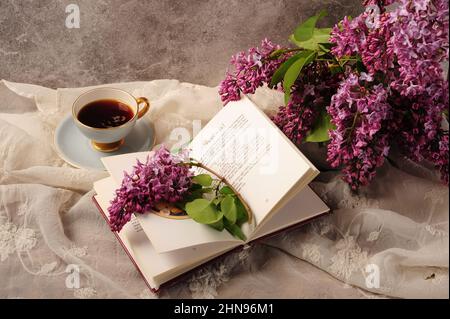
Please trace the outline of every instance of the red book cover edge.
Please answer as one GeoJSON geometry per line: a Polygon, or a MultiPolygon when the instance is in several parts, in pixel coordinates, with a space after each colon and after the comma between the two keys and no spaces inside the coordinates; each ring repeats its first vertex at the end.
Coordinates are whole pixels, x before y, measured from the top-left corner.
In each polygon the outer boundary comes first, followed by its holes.
{"type": "MultiPolygon", "coordinates": [[[[158,289],[152,287],[147,280],[134,259],[121,239],[117,232],[113,232],[115,236],[126,253],[129,258],[132,262],[141,276],[145,283],[148,287],[153,293],[157,293],[162,287],[168,287],[174,284],[184,278],[190,273],[198,269],[223,257],[239,249],[243,249],[244,245],[234,248],[229,251],[214,258],[204,263],[199,265],[192,269],[160,285],[158,289]]],[[[328,211],[323,213],[306,220],[302,221],[298,223],[284,228],[269,234],[256,239],[252,241],[248,245],[252,245],[258,242],[276,235],[282,232],[291,230],[304,225],[312,221],[325,215],[331,213],[328,211]]],[[[109,224],[108,218],[103,210],[98,203],[94,196],[93,195],[92,199],[95,205],[102,215],[108,224],[109,224]]]]}

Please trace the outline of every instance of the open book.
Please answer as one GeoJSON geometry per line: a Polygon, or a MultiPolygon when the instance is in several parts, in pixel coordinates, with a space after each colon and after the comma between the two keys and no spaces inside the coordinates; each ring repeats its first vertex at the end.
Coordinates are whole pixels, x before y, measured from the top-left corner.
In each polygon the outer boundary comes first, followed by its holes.
{"type": "MultiPolygon", "coordinates": [[[[233,236],[225,230],[220,232],[206,225],[200,224],[188,218],[182,219],[166,218],[155,212],[134,216],[116,236],[152,290],[157,290],[161,285],[202,264],[231,250],[291,226],[299,224],[319,215],[326,213],[330,210],[307,185],[319,172],[309,161],[271,121],[262,111],[246,97],[240,101],[230,103],[219,112],[197,135],[190,144],[190,156],[213,170],[226,179],[241,195],[251,210],[253,223],[241,226],[248,240],[244,241],[233,236]]],[[[95,195],[94,200],[104,216],[108,219],[108,208],[116,190],[120,186],[124,171],[130,172],[138,159],[144,162],[151,152],[140,152],[102,158],[102,160],[110,176],[94,183],[95,195]]]]}

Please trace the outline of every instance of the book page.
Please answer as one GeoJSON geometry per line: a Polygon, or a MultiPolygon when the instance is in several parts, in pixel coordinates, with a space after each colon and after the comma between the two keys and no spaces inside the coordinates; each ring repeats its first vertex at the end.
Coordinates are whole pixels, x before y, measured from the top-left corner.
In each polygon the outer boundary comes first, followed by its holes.
{"type": "Polygon", "coordinates": [[[291,199],[288,203],[274,213],[271,218],[252,234],[252,240],[265,236],[282,229],[292,226],[301,222],[328,212],[329,209],[325,203],[313,192],[309,186],[307,186],[295,195],[291,199]]]}
{"type": "MultiPolygon", "coordinates": [[[[156,251],[152,243],[146,235],[137,219],[133,216],[131,221],[117,234],[130,257],[137,266],[151,287],[156,289],[164,282],[171,279],[196,266],[239,245],[239,243],[232,243],[228,242],[189,248],[160,254],[156,251]]],[[[102,211],[106,219],[108,219],[107,209],[115,191],[115,184],[110,177],[95,182],[94,187],[97,193],[95,198],[102,211]]],[[[171,237],[163,236],[166,240],[171,237]]]]}
{"type": "Polygon", "coordinates": [[[308,176],[307,184],[318,172],[314,167],[257,106],[246,97],[239,101],[231,102],[218,113],[198,134],[190,144],[191,152],[191,157],[215,171],[233,185],[246,201],[251,209],[257,224],[261,222],[272,210],[290,191],[301,180],[308,176]]]}
{"type": "Polygon", "coordinates": [[[105,157],[101,158],[102,163],[112,178],[116,185],[121,185],[124,176],[124,172],[130,173],[132,171],[138,160],[145,163],[148,157],[153,156],[153,151],[143,152],[128,153],[120,155],[105,157]]]}
{"type": "MultiPolygon", "coordinates": [[[[203,245],[208,245],[217,242],[243,242],[234,237],[225,230],[220,232],[208,226],[198,223],[191,219],[174,219],[163,217],[150,212],[146,214],[137,214],[136,217],[148,237],[152,242],[154,247],[157,252],[164,252],[196,246],[203,245]]],[[[151,152],[142,152],[138,153],[130,153],[121,155],[102,158],[102,162],[112,176],[110,181],[114,190],[118,188],[123,178],[123,171],[131,172],[132,168],[136,163],[137,158],[144,163],[151,152]]]]}
{"type": "MultiPolygon", "coordinates": [[[[231,103],[224,108],[203,128],[190,144],[191,157],[217,172],[235,187],[250,207],[257,227],[272,212],[279,208],[296,192],[305,185],[299,185],[299,182],[308,183],[318,172],[314,167],[256,105],[246,98],[240,101],[231,103]]],[[[136,216],[144,230],[158,252],[164,252],[218,242],[236,242],[241,241],[225,231],[219,232],[207,226],[197,223],[191,219],[177,220],[162,217],[155,214],[144,214],[136,216]]],[[[151,152],[142,152],[102,158],[103,163],[118,187],[122,181],[124,171],[130,172],[138,159],[144,163],[151,152]]],[[[247,238],[253,238],[250,225],[242,225],[247,238]]]]}

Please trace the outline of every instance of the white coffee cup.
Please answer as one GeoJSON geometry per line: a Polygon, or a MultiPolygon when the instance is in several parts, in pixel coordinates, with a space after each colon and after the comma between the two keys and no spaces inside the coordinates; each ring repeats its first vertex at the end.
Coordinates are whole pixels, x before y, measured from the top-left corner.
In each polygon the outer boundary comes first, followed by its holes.
{"type": "Polygon", "coordinates": [[[145,115],[145,113],[149,110],[150,104],[148,100],[144,97],[135,98],[129,93],[120,89],[103,87],[105,88],[97,88],[84,93],[77,98],[73,104],[72,109],[72,114],[75,124],[84,135],[91,140],[92,146],[97,150],[103,152],[111,152],[117,150],[124,143],[124,139],[132,130],[138,119],[145,115]],[[104,128],[99,128],[90,126],[83,123],[78,119],[78,115],[81,109],[88,104],[101,100],[113,100],[121,102],[127,105],[132,110],[133,114],[132,118],[121,125],[104,128]]]}

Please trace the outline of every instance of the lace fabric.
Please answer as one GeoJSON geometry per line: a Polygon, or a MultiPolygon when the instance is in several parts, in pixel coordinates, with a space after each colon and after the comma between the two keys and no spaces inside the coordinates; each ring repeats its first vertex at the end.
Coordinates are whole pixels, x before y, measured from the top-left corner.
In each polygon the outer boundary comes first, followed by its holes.
{"type": "MultiPolygon", "coordinates": [[[[441,185],[430,168],[407,162],[398,155],[391,159],[400,169],[386,162],[371,186],[357,194],[353,194],[334,171],[322,173],[311,186],[334,212],[293,231],[288,231],[243,250],[232,253],[198,269],[172,286],[163,289],[156,295],[150,292],[92,203],[92,182],[103,177],[105,173],[72,168],[58,157],[53,147],[53,132],[58,122],[70,109],[71,102],[86,88],[53,90],[24,84],[0,82],[0,207],[0,298],[187,298],[246,297],[333,298],[370,298],[401,297],[448,298],[448,188],[441,185]]],[[[138,96],[147,96],[152,102],[152,109],[145,119],[153,121],[157,134],[157,143],[174,144],[179,137],[170,134],[175,127],[182,127],[189,132],[208,121],[221,107],[216,89],[169,80],[113,84],[138,96]]],[[[283,101],[281,94],[263,88],[252,97],[268,114],[283,101]]],[[[312,147],[303,151],[321,168],[327,164],[320,161],[324,150],[312,147]]]]}

